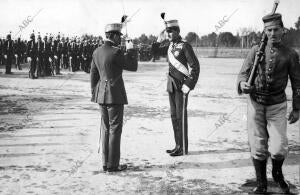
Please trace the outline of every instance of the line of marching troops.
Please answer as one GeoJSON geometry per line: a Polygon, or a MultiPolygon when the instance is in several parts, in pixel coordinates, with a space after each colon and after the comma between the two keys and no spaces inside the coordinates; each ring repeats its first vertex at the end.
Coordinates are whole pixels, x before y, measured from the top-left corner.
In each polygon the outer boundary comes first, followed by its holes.
{"type": "Polygon", "coordinates": [[[90,72],[90,67],[93,51],[102,44],[102,40],[99,38],[85,38],[75,37],[71,38],[67,37],[61,37],[59,32],[56,37],[47,34],[42,38],[39,32],[36,40],[34,33],[31,33],[29,41],[18,39],[13,41],[10,34],[8,34],[6,39],[0,39],[0,65],[6,65],[5,72],[7,74],[12,74],[11,69],[13,64],[16,64],[16,69],[20,70],[22,69],[20,64],[26,63],[26,62],[30,63],[29,73],[29,77],[33,79],[40,77],[47,76],[59,75],[61,69],[68,69],[73,72],[75,71],[82,70],[88,73],[90,72]]]}

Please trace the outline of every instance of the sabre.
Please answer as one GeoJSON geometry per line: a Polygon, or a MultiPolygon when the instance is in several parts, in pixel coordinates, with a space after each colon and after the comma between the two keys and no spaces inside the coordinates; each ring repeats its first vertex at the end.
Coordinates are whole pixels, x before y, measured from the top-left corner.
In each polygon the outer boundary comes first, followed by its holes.
{"type": "Polygon", "coordinates": [[[69,57],[69,71],[72,71],[72,57],[69,57]]]}
{"type": "MultiPolygon", "coordinates": [[[[254,81],[254,76],[257,69],[258,65],[262,62],[266,45],[268,40],[266,33],[265,34],[263,30],[263,34],[259,45],[259,49],[256,53],[253,65],[247,83],[250,86],[252,86],[254,81]]],[[[272,16],[275,13],[279,3],[279,0],[275,0],[273,6],[273,8],[271,14],[272,16]]]]}
{"type": "Polygon", "coordinates": [[[16,60],[16,69],[18,69],[18,67],[19,59],[17,53],[15,56],[16,60]]]}
{"type": "Polygon", "coordinates": [[[187,96],[188,94],[183,93],[183,102],[182,117],[182,141],[183,145],[182,147],[183,151],[183,155],[189,154],[188,153],[186,146],[185,140],[186,136],[186,131],[187,131],[185,127],[186,126],[185,122],[186,123],[185,119],[186,117],[186,110],[187,96]]]}

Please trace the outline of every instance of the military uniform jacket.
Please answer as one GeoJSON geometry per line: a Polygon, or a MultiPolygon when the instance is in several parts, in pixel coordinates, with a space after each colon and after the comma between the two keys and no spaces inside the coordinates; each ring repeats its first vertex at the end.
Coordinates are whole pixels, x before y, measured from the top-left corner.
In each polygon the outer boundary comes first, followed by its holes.
{"type": "Polygon", "coordinates": [[[56,55],[59,59],[61,56],[62,50],[62,46],[60,41],[56,40],[54,41],[52,47],[53,45],[52,51],[53,49],[53,55],[56,55]]]}
{"type": "Polygon", "coordinates": [[[153,43],[152,47],[152,51],[160,55],[168,55],[169,69],[169,73],[167,85],[167,91],[172,93],[174,89],[181,91],[182,85],[184,84],[188,86],[192,90],[195,86],[198,80],[200,69],[199,61],[198,60],[190,44],[184,41],[180,37],[177,41],[171,42],[157,43],[153,43]]]}
{"type": "Polygon", "coordinates": [[[63,42],[62,45],[62,54],[66,55],[68,52],[68,42],[63,42]]]}
{"type": "Polygon", "coordinates": [[[3,54],[3,47],[4,43],[0,38],[0,57],[1,59],[1,55],[3,54]]]}
{"type": "MultiPolygon", "coordinates": [[[[284,102],[286,99],[285,89],[287,85],[289,76],[291,82],[293,94],[293,109],[300,109],[300,70],[299,57],[296,51],[281,44],[275,44],[273,45],[267,45],[265,49],[265,55],[264,59],[262,63],[258,65],[257,70],[255,74],[254,87],[254,91],[250,95],[251,98],[258,103],[265,105],[272,105],[284,102]]],[[[246,58],[237,79],[237,89],[239,94],[243,93],[240,88],[240,82],[247,80],[251,71],[252,66],[254,62],[256,52],[259,50],[257,45],[251,49],[246,58]]]]}
{"type": "Polygon", "coordinates": [[[125,55],[113,42],[107,41],[103,45],[95,50],[93,54],[91,65],[91,74],[90,72],[91,80],[91,86],[92,96],[91,101],[96,103],[103,104],[128,104],[126,92],[122,75],[123,70],[136,71],[137,69],[137,58],[134,54],[130,52],[125,55]]]}
{"type": "Polygon", "coordinates": [[[11,40],[6,40],[4,43],[3,47],[3,51],[4,55],[11,56],[14,54],[14,42],[11,40]]]}
{"type": "Polygon", "coordinates": [[[17,40],[14,45],[14,48],[16,55],[17,53],[19,57],[22,53],[22,42],[19,40],[17,40]]]}
{"type": "Polygon", "coordinates": [[[43,54],[45,46],[44,48],[44,44],[43,41],[37,41],[36,46],[37,44],[37,54],[40,56],[43,54]]]}
{"type": "Polygon", "coordinates": [[[26,52],[28,56],[32,58],[36,57],[37,53],[37,46],[35,42],[36,41],[31,40],[29,42],[28,40],[27,47],[27,52],[26,52]]]}

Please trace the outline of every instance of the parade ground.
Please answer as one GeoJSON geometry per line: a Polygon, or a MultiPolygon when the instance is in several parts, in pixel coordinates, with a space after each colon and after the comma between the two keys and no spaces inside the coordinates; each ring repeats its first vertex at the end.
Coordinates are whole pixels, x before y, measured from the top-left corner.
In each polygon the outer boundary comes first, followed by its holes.
{"type": "MultiPolygon", "coordinates": [[[[166,89],[168,66],[164,59],[156,62],[139,62],[138,72],[124,72],[123,76],[129,104],[125,106],[124,123],[121,145],[121,164],[126,164],[130,166],[125,172],[107,173],[102,172],[101,155],[98,151],[100,120],[99,106],[91,102],[90,75],[81,71],[73,73],[62,69],[62,75],[29,80],[27,67],[23,64],[23,70],[12,69],[13,75],[4,75],[5,67],[0,65],[0,195],[42,194],[76,195],[81,194],[95,195],[104,194],[248,194],[255,185],[255,174],[249,151],[246,122],[247,107],[246,96],[239,96],[236,91],[236,78],[244,59],[218,58],[199,58],[200,66],[200,75],[196,88],[189,94],[188,107],[189,155],[171,158],[164,150],[174,148],[174,141],[170,116],[168,95],[166,89]]],[[[283,171],[294,195],[300,193],[300,149],[299,122],[288,126],[289,155],[284,164],[283,171]]],[[[269,192],[274,195],[279,190],[273,181],[271,174],[271,164],[269,159],[268,168],[269,192]]],[[[291,111],[291,92],[290,84],[287,89],[288,103],[288,112],[291,111]]]]}

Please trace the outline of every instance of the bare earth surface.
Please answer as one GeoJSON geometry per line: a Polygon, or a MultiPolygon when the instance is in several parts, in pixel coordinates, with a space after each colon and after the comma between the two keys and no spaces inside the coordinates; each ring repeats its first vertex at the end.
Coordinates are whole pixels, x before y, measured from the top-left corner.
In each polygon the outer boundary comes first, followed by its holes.
{"type": "MultiPolygon", "coordinates": [[[[235,89],[236,76],[242,63],[243,59],[220,59],[200,58],[201,69],[200,78],[194,91],[190,92],[188,109],[189,121],[189,155],[173,158],[165,153],[166,149],[173,148],[174,144],[170,118],[168,96],[166,90],[166,78],[167,66],[166,62],[147,63],[140,63],[138,73],[125,72],[124,77],[129,103],[125,108],[125,119],[122,137],[121,162],[129,164],[129,169],[123,173],[102,173],[101,156],[97,152],[98,146],[100,119],[98,105],[90,102],[90,92],[89,75],[82,72],[71,73],[63,70],[63,75],[32,80],[27,78],[26,68],[20,72],[13,69],[14,75],[5,75],[0,72],[0,194],[98,194],[248,194],[254,186],[254,169],[251,162],[247,140],[246,121],[246,101],[245,96],[238,96],[235,89]]],[[[300,188],[300,151],[299,128],[298,123],[288,126],[288,132],[290,152],[288,158],[285,162],[284,171],[286,178],[291,184],[292,192],[298,195],[300,188]]],[[[269,191],[275,195],[278,190],[271,177],[270,161],[268,167],[269,191]]],[[[291,89],[287,89],[289,110],[291,109],[291,89]]],[[[4,72],[3,65],[0,70],[4,72]]]]}

